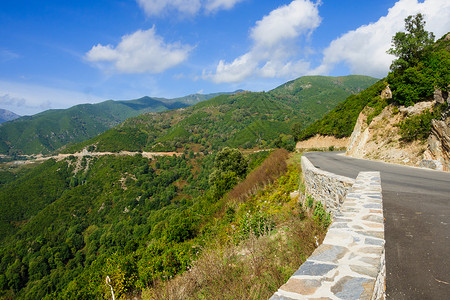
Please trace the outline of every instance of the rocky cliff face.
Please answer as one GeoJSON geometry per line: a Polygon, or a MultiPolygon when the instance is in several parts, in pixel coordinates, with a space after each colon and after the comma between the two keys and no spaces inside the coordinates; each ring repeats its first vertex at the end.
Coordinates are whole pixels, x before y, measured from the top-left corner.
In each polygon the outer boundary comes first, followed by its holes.
{"type": "MultiPolygon", "coordinates": [[[[349,141],[346,154],[351,157],[372,159],[381,161],[425,167],[439,170],[450,171],[450,98],[447,92],[436,91],[433,101],[419,102],[413,106],[396,108],[392,105],[387,106],[383,111],[367,125],[367,117],[371,112],[371,108],[367,107],[361,112],[349,141]],[[436,104],[448,102],[449,106],[444,112],[441,120],[432,120],[432,130],[427,142],[414,141],[409,143],[400,142],[400,131],[397,124],[409,117],[419,114],[426,110],[432,110],[436,104]]],[[[383,91],[384,96],[390,93],[383,91]]]]}
{"type": "Polygon", "coordinates": [[[432,120],[431,129],[431,133],[428,139],[428,144],[427,149],[424,153],[423,157],[422,166],[445,171],[450,171],[450,98],[448,93],[444,93],[440,91],[436,91],[434,99],[440,103],[444,103],[447,102],[448,106],[446,110],[442,114],[441,120],[432,120]]]}
{"type": "Polygon", "coordinates": [[[418,141],[407,143],[400,142],[400,128],[396,125],[409,116],[421,113],[421,112],[434,106],[435,102],[421,102],[410,108],[402,108],[398,109],[392,105],[387,106],[384,110],[367,125],[367,116],[372,112],[371,108],[367,107],[360,113],[356,124],[348,145],[346,155],[358,158],[363,158],[388,162],[418,166],[422,160],[422,154],[426,149],[427,145],[425,143],[418,141]]]}

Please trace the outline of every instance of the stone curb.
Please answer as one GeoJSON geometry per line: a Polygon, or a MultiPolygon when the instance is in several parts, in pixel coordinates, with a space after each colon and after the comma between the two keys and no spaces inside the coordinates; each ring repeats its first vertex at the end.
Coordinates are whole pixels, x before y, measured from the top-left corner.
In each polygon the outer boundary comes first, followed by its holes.
{"type": "MultiPolygon", "coordinates": [[[[270,299],[274,300],[285,299],[385,299],[385,289],[384,224],[380,176],[379,172],[361,172],[356,179],[349,190],[344,196],[344,201],[334,213],[334,219],[323,242],[297,271],[291,277],[270,299]]],[[[341,189],[346,189],[348,181],[342,185],[343,177],[317,169],[306,158],[302,157],[303,172],[309,172],[318,176],[329,176],[328,181],[324,178],[312,179],[316,185],[325,184],[322,190],[327,193],[319,199],[336,195],[327,191],[333,188],[333,183],[341,189]]],[[[305,181],[310,180],[311,176],[305,177],[305,181]]]]}
{"type": "Polygon", "coordinates": [[[301,156],[301,162],[302,170],[306,189],[306,193],[312,195],[315,200],[321,202],[325,208],[326,211],[334,216],[337,212],[338,213],[346,195],[356,181],[351,178],[334,174],[317,168],[304,156],[301,156]]]}

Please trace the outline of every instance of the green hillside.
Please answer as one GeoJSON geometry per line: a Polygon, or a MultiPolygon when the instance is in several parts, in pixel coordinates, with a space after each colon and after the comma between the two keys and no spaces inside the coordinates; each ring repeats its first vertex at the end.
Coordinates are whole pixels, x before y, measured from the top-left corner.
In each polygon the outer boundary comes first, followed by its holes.
{"type": "MultiPolygon", "coordinates": [[[[315,237],[321,237],[329,221],[323,211],[318,211],[313,220],[306,217],[306,213],[289,195],[299,184],[298,165],[287,166],[288,151],[279,149],[270,155],[264,151],[244,156],[237,150],[223,147],[230,146],[243,148],[277,146],[288,139],[292,124],[299,121],[310,122],[332,108],[349,94],[355,93],[374,82],[374,78],[355,76],[338,78],[314,76],[297,79],[268,92],[255,93],[249,92],[218,96],[191,106],[168,111],[147,113],[132,118],[88,141],[68,148],[68,152],[88,146],[99,151],[142,150],[179,150],[180,155],[148,159],[141,156],[71,156],[59,162],[52,159],[34,166],[27,165],[13,169],[6,164],[0,172],[0,298],[33,299],[95,299],[110,298],[109,289],[104,285],[106,276],[110,276],[117,297],[132,297],[152,287],[157,288],[158,283],[182,273],[197,259],[209,260],[200,253],[216,250],[216,243],[229,247],[252,242],[257,236],[266,236],[264,248],[279,252],[267,252],[261,261],[267,268],[266,277],[261,277],[260,297],[266,298],[295,271],[298,266],[314,249],[315,237]],[[294,243],[276,237],[293,234],[299,236],[294,243]],[[243,201],[245,197],[260,189],[262,194],[243,201]],[[284,248],[297,255],[284,255],[284,248]],[[272,262],[273,254],[283,259],[272,262]],[[274,228],[283,235],[271,233],[274,228]],[[223,197],[232,189],[231,196],[223,197]]],[[[161,103],[152,99],[141,99],[123,104],[119,113],[126,114],[125,105],[135,110],[146,109],[150,102],[157,109],[161,103]]],[[[245,269],[229,269],[238,282],[254,277],[254,270],[250,267],[245,269]]],[[[215,299],[214,286],[205,286],[206,290],[199,290],[192,297],[206,294],[215,299]]],[[[67,116],[62,123],[68,126],[72,117],[67,116]]],[[[85,130],[90,130],[91,123],[85,123],[85,130]]],[[[104,112],[110,103],[102,103],[104,112]]],[[[250,292],[242,289],[242,298],[250,292]]],[[[81,108],[100,109],[89,105],[81,108]]],[[[49,119],[42,126],[51,126],[49,119]]],[[[224,264],[220,259],[215,264],[224,264]]]]}
{"type": "MultiPolygon", "coordinates": [[[[448,33],[431,45],[423,46],[421,51],[417,52],[415,56],[408,61],[400,59],[394,60],[391,70],[386,78],[377,82],[370,87],[358,94],[349,96],[346,100],[337,106],[330,112],[301,131],[296,137],[297,140],[304,140],[317,134],[334,136],[339,138],[350,136],[356,123],[359,113],[367,106],[373,108],[372,112],[368,119],[368,123],[377,115],[381,113],[382,109],[389,104],[409,106],[421,101],[426,101],[432,99],[436,87],[449,92],[450,76],[450,33],[448,33]],[[388,85],[392,91],[392,99],[388,100],[380,98],[381,91],[388,85]]],[[[425,128],[428,135],[430,131],[429,120],[421,126],[411,125],[417,133],[421,131],[420,127],[425,128]]]]}
{"type": "Polygon", "coordinates": [[[370,87],[356,95],[351,95],[343,102],[338,105],[321,119],[314,122],[303,130],[295,138],[298,140],[304,140],[318,134],[333,136],[340,138],[350,136],[356,123],[359,114],[366,105],[383,108],[387,101],[381,101],[380,94],[382,90],[386,87],[386,83],[382,79],[370,87]]]}
{"type": "MultiPolygon", "coordinates": [[[[291,191],[298,189],[299,177],[297,164],[287,167],[288,152],[280,149],[274,152],[258,167],[269,154],[263,151],[245,157],[234,149],[208,155],[189,153],[183,155],[148,159],[139,155],[119,157],[112,156],[75,158],[71,157],[59,162],[51,160],[23,172],[0,188],[0,299],[111,299],[110,291],[104,280],[109,275],[117,298],[133,298],[145,290],[189,269],[202,253],[217,250],[217,244],[230,247],[251,242],[255,245],[255,237],[264,236],[262,248],[269,250],[261,262],[267,270],[265,276],[259,277],[261,298],[266,298],[287,279],[313,250],[317,237],[321,238],[329,221],[322,210],[310,220],[296,201],[289,196],[291,191]],[[264,186],[260,194],[245,202],[233,201],[222,197],[249,173],[253,174],[233,191],[237,198],[264,186]],[[294,240],[287,242],[284,237],[293,235],[294,240]],[[274,253],[281,260],[272,260],[274,253]],[[286,232],[282,236],[275,232],[286,232]]],[[[238,264],[236,269],[228,267],[230,276],[240,284],[245,280],[250,284],[255,274],[251,261],[238,264]]],[[[216,286],[206,284],[192,298],[205,294],[215,298],[211,292],[216,286]]],[[[209,265],[232,265],[219,259],[212,261],[205,257],[209,265]]]]}
{"type": "Polygon", "coordinates": [[[22,117],[10,122],[5,123],[0,126],[0,154],[4,154],[14,156],[26,154],[26,155],[43,153],[48,154],[70,143],[77,143],[93,137],[121,123],[127,118],[150,112],[159,112],[176,108],[185,107],[211,98],[224,93],[217,93],[204,95],[198,94],[172,99],[143,97],[135,100],[123,101],[115,101],[111,100],[96,104],[84,104],[75,106],[68,109],[50,110],[31,116],[22,117]]]}
{"type": "Polygon", "coordinates": [[[320,118],[350,95],[355,94],[373,84],[377,79],[365,76],[327,77],[322,76],[306,76],[287,83],[268,92],[242,92],[231,95],[222,95],[186,108],[160,113],[150,113],[131,118],[119,125],[92,139],[66,149],[66,153],[72,153],[89,146],[97,151],[111,151],[116,152],[121,150],[138,151],[174,151],[178,149],[185,149],[198,151],[219,149],[224,146],[247,148],[257,147],[262,148],[274,147],[278,144],[288,144],[292,146],[294,142],[291,133],[292,125],[299,122],[307,125],[320,118]]]}

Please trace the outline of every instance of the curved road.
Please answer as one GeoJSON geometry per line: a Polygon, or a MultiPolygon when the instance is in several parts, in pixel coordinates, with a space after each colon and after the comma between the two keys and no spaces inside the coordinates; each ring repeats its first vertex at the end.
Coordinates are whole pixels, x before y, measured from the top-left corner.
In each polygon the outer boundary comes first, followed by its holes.
{"type": "Polygon", "coordinates": [[[385,224],[386,254],[386,293],[388,299],[450,299],[450,173],[434,171],[346,157],[335,152],[315,152],[304,154],[316,167],[340,175],[355,178],[360,171],[379,171],[381,175],[385,224]]]}

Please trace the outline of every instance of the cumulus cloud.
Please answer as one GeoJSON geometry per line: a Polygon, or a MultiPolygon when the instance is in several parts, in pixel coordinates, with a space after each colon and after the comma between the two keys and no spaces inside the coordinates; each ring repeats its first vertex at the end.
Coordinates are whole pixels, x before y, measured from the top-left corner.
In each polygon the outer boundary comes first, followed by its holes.
{"type": "Polygon", "coordinates": [[[281,6],[257,22],[250,32],[250,37],[252,41],[252,46],[250,51],[235,59],[230,63],[220,60],[217,66],[214,74],[204,72],[204,78],[212,79],[215,83],[230,82],[239,82],[251,76],[272,77],[288,77],[298,75],[306,72],[309,68],[309,63],[300,59],[295,59],[297,48],[296,43],[300,36],[308,36],[314,29],[318,27],[321,21],[318,11],[318,3],[314,3],[308,0],[296,0],[287,5],[281,6]]]}
{"type": "Polygon", "coordinates": [[[182,14],[193,15],[197,13],[201,10],[203,10],[207,13],[214,12],[223,9],[230,9],[234,7],[238,3],[244,0],[137,0],[138,3],[148,16],[154,16],[163,15],[167,12],[173,11],[177,11],[182,14]]]}
{"type": "Polygon", "coordinates": [[[95,46],[87,53],[85,57],[87,61],[98,63],[100,67],[117,71],[123,73],[160,73],[181,63],[186,60],[193,47],[179,43],[167,44],[162,37],[158,36],[154,27],[147,30],[139,30],[132,34],[123,36],[121,42],[115,47],[111,45],[103,45],[99,44],[95,46]]]}
{"type": "Polygon", "coordinates": [[[415,0],[400,0],[388,11],[387,15],[380,18],[377,22],[362,26],[354,30],[348,32],[331,42],[328,48],[324,50],[322,64],[309,73],[328,74],[336,64],[343,62],[348,66],[353,74],[363,74],[378,77],[385,77],[389,69],[389,67],[394,57],[385,53],[391,46],[391,40],[393,35],[399,31],[404,31],[404,20],[407,16],[416,14],[420,12],[425,15],[426,26],[425,30],[433,32],[438,39],[450,29],[450,2],[447,0],[426,0],[422,2],[415,0]]]}

